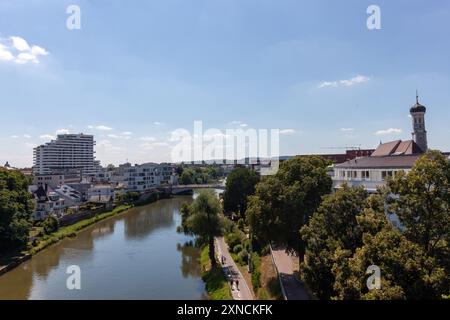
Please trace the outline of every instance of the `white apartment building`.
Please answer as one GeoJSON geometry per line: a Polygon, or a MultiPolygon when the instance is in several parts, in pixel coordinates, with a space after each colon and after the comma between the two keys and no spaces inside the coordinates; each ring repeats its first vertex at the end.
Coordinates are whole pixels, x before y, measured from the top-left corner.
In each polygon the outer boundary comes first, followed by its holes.
{"type": "Polygon", "coordinates": [[[149,163],[138,165],[137,164],[133,166],[129,163],[124,164],[117,167],[111,176],[111,182],[123,185],[127,191],[135,191],[142,192],[153,188],[161,185],[164,180],[163,170],[161,169],[161,165],[154,163],[149,163]]]}
{"type": "Polygon", "coordinates": [[[345,183],[350,186],[363,186],[366,191],[370,193],[375,193],[378,187],[384,186],[388,177],[392,177],[399,171],[409,172],[413,166],[415,162],[422,154],[411,154],[409,155],[381,156],[374,156],[354,159],[338,165],[334,166],[333,188],[340,188],[345,183]]]}
{"type": "Polygon", "coordinates": [[[79,170],[83,176],[94,175],[98,168],[99,162],[95,160],[95,153],[94,148],[95,142],[92,135],[87,135],[80,133],[82,134],[66,134],[58,135],[56,139],[43,145],[38,146],[34,149],[33,162],[34,160],[33,173],[35,175],[47,175],[56,171],[61,172],[65,170],[79,170]]]}
{"type": "Polygon", "coordinates": [[[106,203],[110,201],[115,199],[116,191],[116,187],[109,184],[101,184],[97,185],[93,185],[88,191],[88,202],[106,203]]]}

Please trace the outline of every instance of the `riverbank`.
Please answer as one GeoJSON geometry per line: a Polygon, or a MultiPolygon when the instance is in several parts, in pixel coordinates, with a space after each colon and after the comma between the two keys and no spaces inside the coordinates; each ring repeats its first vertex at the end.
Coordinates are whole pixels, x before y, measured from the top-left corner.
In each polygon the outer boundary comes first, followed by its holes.
{"type": "Polygon", "coordinates": [[[98,222],[117,215],[128,210],[135,205],[121,205],[108,212],[102,213],[88,219],[82,220],[71,225],[60,228],[52,234],[43,236],[37,243],[27,250],[22,251],[19,255],[14,256],[2,266],[0,268],[0,276],[18,266],[29,259],[34,255],[48,247],[68,237],[75,237],[82,230],[98,222]]]}
{"type": "Polygon", "coordinates": [[[37,243],[30,244],[31,247],[25,250],[12,253],[0,257],[0,276],[11,270],[29,259],[34,255],[53,244],[57,243],[63,239],[69,237],[75,237],[78,232],[93,224],[123,212],[135,206],[142,206],[150,204],[162,199],[166,199],[171,197],[170,193],[164,192],[149,192],[141,195],[134,203],[120,205],[110,211],[97,214],[89,218],[78,221],[74,223],[60,228],[55,232],[37,239],[37,243]]]}
{"type": "Polygon", "coordinates": [[[208,252],[210,247],[207,245],[202,248],[200,259],[200,263],[202,272],[202,278],[205,283],[205,287],[210,300],[233,300],[229,286],[226,278],[225,277],[220,264],[216,264],[215,268],[211,268],[211,264],[209,258],[208,252]]]}

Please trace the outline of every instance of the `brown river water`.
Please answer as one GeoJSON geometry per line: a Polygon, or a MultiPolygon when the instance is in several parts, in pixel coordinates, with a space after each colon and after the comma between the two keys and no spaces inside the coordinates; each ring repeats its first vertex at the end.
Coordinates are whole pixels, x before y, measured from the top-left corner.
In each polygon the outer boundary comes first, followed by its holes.
{"type": "Polygon", "coordinates": [[[193,299],[205,299],[204,283],[201,279],[199,262],[199,249],[184,245],[193,239],[176,231],[181,222],[179,208],[182,203],[192,201],[191,195],[159,201],[146,206],[136,207],[118,216],[100,222],[80,232],[76,238],[64,240],[42,251],[28,261],[0,277],[0,299],[193,299]],[[66,273],[68,267],[73,265],[79,266],[81,273],[80,281],[81,289],[69,290],[65,284],[70,274],[66,273]]]}

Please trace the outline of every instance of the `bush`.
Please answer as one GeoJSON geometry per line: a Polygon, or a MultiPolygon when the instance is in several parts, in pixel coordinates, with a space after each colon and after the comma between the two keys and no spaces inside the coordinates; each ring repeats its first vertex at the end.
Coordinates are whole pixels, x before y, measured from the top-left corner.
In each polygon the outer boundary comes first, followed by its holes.
{"type": "Polygon", "coordinates": [[[254,252],[251,257],[252,269],[252,283],[253,287],[255,290],[261,287],[261,259],[257,252],[254,252]]]}
{"type": "Polygon", "coordinates": [[[237,258],[239,264],[244,265],[248,263],[248,251],[244,249],[238,253],[237,258]]]}
{"type": "Polygon", "coordinates": [[[245,226],[245,223],[244,218],[243,220],[242,218],[238,220],[237,225],[240,230],[244,230],[245,226]]]}
{"type": "Polygon", "coordinates": [[[225,240],[230,248],[234,248],[236,245],[241,244],[241,238],[239,234],[234,232],[233,232],[226,235],[225,240]]]}
{"type": "Polygon", "coordinates": [[[238,244],[233,247],[233,252],[236,254],[240,253],[243,249],[243,246],[240,244],[238,244]]]}
{"type": "Polygon", "coordinates": [[[53,216],[51,215],[47,217],[42,224],[44,232],[44,233],[48,235],[57,231],[58,229],[58,222],[56,218],[53,216]]]}

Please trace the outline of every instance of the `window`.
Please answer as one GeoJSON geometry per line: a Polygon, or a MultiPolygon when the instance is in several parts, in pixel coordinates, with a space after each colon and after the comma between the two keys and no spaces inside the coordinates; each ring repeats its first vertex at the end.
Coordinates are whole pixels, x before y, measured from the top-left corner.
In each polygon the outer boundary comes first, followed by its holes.
{"type": "Polygon", "coordinates": [[[370,172],[368,171],[362,171],[362,179],[370,179],[370,172]]]}
{"type": "Polygon", "coordinates": [[[386,180],[387,177],[392,177],[393,175],[393,171],[382,171],[382,179],[383,181],[386,180]]]}

